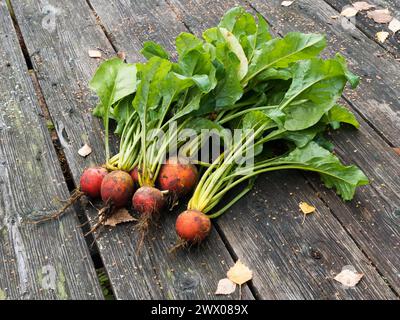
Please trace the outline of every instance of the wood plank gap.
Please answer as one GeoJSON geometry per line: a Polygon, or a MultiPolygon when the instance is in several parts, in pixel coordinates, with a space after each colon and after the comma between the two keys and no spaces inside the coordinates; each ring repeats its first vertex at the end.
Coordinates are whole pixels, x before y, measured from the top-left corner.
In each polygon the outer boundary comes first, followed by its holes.
{"type": "Polygon", "coordinates": [[[345,96],[342,93],[342,99],[347,102],[347,103],[355,113],[359,115],[372,130],[389,146],[392,148],[395,148],[396,146],[379,130],[377,126],[376,126],[365,116],[356,108],[353,102],[345,96]]]}
{"type": "Polygon", "coordinates": [[[6,2],[7,8],[10,14],[13,25],[14,28],[22,51],[26,64],[29,71],[33,70],[33,65],[30,57],[25,43],[22,34],[21,30],[19,26],[10,0],[6,0],[6,2]]]}
{"type": "MultiPolygon", "coordinates": [[[[48,109],[44,95],[36,74],[21,31],[10,0],[6,0],[6,2],[19,43],[22,52],[27,66],[29,75],[33,86],[38,103],[42,113],[41,115],[46,121],[46,125],[55,151],[60,165],[63,176],[70,194],[71,195],[77,188],[75,183],[72,177],[72,173],[64,152],[57,132],[54,127],[54,122],[48,109]]],[[[106,270],[104,265],[96,243],[92,234],[85,237],[85,238],[93,263],[99,267],[97,269],[103,268],[106,270]],[[95,260],[93,256],[97,254],[100,258],[95,260]]],[[[83,234],[86,234],[90,229],[87,216],[85,215],[82,207],[79,202],[73,205],[80,225],[77,227],[81,228],[83,234]]],[[[114,297],[114,292],[112,291],[108,294],[114,297]]]]}
{"type": "MultiPolygon", "coordinates": [[[[218,224],[219,223],[212,222],[212,224],[214,228],[215,229],[222,240],[229,253],[232,257],[233,260],[236,261],[238,260],[238,256],[234,250],[232,246],[225,235],[222,229],[218,224]]],[[[259,293],[257,289],[251,280],[244,285],[247,285],[250,291],[253,295],[256,300],[262,300],[261,294],[259,293]]],[[[240,289],[243,290],[243,288],[240,289]]]]}
{"type": "Polygon", "coordinates": [[[94,16],[96,21],[96,24],[99,25],[105,36],[108,40],[111,46],[116,53],[118,53],[119,49],[115,46],[112,35],[110,32],[109,33],[105,26],[101,20],[100,16],[98,15],[90,1],[91,0],[85,0],[90,9],[94,16]]]}
{"type": "MultiPolygon", "coordinates": [[[[70,194],[72,194],[77,188],[72,176],[72,173],[59,139],[58,134],[54,127],[50,128],[47,126],[60,166],[70,194]]],[[[34,70],[29,70],[29,72],[38,102],[43,114],[43,117],[52,124],[54,123],[51,116],[48,108],[41,88],[34,70]]],[[[103,269],[107,271],[102,260],[95,240],[93,235],[89,234],[85,239],[92,260],[97,269],[103,269]],[[99,257],[99,259],[94,259],[95,255],[99,257]]],[[[76,202],[73,206],[78,218],[82,232],[85,236],[90,230],[88,218],[85,214],[80,202],[76,202]]],[[[112,287],[109,296],[115,297],[112,287]]]]}
{"type": "Polygon", "coordinates": [[[177,8],[169,1],[171,0],[164,0],[165,2],[171,9],[174,13],[178,21],[182,23],[189,31],[193,33],[191,30],[190,26],[188,25],[184,19],[180,16],[179,11],[177,11],[177,8]]]}

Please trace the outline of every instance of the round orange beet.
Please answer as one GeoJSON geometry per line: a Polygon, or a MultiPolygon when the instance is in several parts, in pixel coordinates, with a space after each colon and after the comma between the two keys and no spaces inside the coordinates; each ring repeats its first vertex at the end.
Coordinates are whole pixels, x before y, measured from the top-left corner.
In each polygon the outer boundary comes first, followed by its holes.
{"type": "Polygon", "coordinates": [[[189,242],[195,243],[200,242],[207,237],[211,230],[211,221],[206,215],[199,211],[195,210],[186,210],[179,215],[176,221],[176,232],[180,238],[189,242]]]}
{"type": "Polygon", "coordinates": [[[177,197],[181,197],[187,194],[192,191],[195,186],[197,182],[198,177],[198,173],[197,169],[193,164],[187,163],[183,160],[177,157],[173,157],[169,159],[163,164],[160,170],[158,178],[158,185],[161,190],[167,190],[177,197]]]}
{"type": "Polygon", "coordinates": [[[118,207],[122,207],[127,205],[131,200],[134,190],[133,181],[130,175],[126,172],[118,170],[119,171],[114,171],[106,175],[103,180],[101,187],[101,197],[104,202],[111,201],[114,206],[118,207]]]}
{"type": "Polygon", "coordinates": [[[141,214],[156,214],[161,211],[165,204],[165,200],[163,195],[160,190],[156,189],[157,188],[147,186],[143,186],[136,191],[132,199],[133,208],[141,214]]]}
{"type": "Polygon", "coordinates": [[[80,188],[83,193],[88,196],[92,198],[96,198],[100,197],[101,193],[101,185],[104,178],[108,173],[106,169],[102,167],[93,167],[91,168],[85,169],[80,179],[80,188]]]}

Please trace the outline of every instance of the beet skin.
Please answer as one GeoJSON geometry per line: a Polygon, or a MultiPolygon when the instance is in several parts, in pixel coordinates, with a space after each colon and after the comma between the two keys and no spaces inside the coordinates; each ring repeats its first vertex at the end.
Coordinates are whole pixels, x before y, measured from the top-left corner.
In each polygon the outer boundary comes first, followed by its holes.
{"type": "Polygon", "coordinates": [[[86,195],[92,198],[99,198],[101,194],[101,185],[104,178],[108,173],[106,169],[102,167],[92,167],[85,170],[81,176],[80,181],[80,190],[86,195]]]}
{"type": "Polygon", "coordinates": [[[111,201],[114,206],[118,207],[123,207],[129,204],[130,201],[134,192],[133,180],[129,174],[123,171],[118,170],[110,173],[104,177],[101,187],[101,197],[104,202],[111,201]]]}

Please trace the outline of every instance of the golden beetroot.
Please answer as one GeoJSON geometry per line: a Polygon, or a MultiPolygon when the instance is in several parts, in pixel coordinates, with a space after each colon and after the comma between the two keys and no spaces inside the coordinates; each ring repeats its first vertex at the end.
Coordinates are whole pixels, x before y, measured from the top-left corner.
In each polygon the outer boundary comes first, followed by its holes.
{"type": "Polygon", "coordinates": [[[173,195],[178,198],[183,196],[187,194],[192,191],[196,184],[198,179],[198,171],[196,167],[192,164],[188,163],[183,159],[177,157],[173,157],[169,159],[163,164],[160,170],[158,178],[158,185],[161,190],[167,190],[173,195]]]}
{"type": "Polygon", "coordinates": [[[186,210],[179,215],[176,221],[175,229],[178,235],[182,240],[192,243],[199,243],[207,237],[211,230],[211,222],[208,216],[201,212],[196,210],[186,210]]]}
{"type": "Polygon", "coordinates": [[[126,172],[117,170],[110,173],[105,176],[102,182],[101,187],[101,194],[102,200],[106,203],[110,201],[113,206],[117,207],[122,207],[128,205],[131,200],[132,196],[134,192],[134,184],[132,179],[130,175],[126,172]]]}

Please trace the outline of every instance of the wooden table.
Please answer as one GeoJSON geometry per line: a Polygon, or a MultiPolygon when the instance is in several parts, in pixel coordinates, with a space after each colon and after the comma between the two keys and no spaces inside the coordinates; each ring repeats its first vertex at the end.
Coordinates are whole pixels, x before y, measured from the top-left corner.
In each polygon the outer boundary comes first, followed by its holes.
{"type": "MultiPolygon", "coordinates": [[[[108,276],[114,299],[239,299],[238,291],[229,297],[214,295],[217,284],[235,260],[240,259],[254,271],[254,279],[242,288],[242,297],[249,299],[398,299],[400,291],[400,158],[395,148],[400,146],[400,90],[399,33],[383,44],[375,42],[374,33],[388,26],[373,24],[363,13],[356,16],[356,28],[344,29],[340,18],[335,18],[349,0],[298,0],[289,7],[281,7],[281,1],[184,0],[77,0],[69,1],[11,0],[11,4],[2,0],[0,6],[0,299],[104,299],[96,269],[101,268],[108,276]],[[340,52],[348,59],[351,69],[363,78],[357,91],[343,93],[342,102],[354,111],[361,125],[360,131],[345,129],[330,136],[336,145],[335,151],[345,163],[356,163],[370,177],[371,185],[359,188],[353,201],[345,203],[331,190],[325,189],[314,175],[297,172],[281,172],[260,177],[253,191],[214,223],[212,234],[201,246],[171,254],[167,251],[176,240],[173,225],[177,212],[165,212],[160,221],[162,225],[147,242],[140,255],[136,255],[136,239],[132,224],[128,224],[104,231],[94,244],[84,238],[80,223],[96,216],[96,210],[88,203],[83,202],[75,206],[61,220],[39,225],[24,224],[25,218],[52,213],[61,205],[56,199],[66,199],[75,187],[84,168],[104,161],[103,132],[100,121],[90,114],[97,98],[86,87],[100,61],[88,57],[88,49],[100,49],[105,57],[112,57],[119,51],[127,52],[127,61],[143,60],[138,51],[145,40],[156,40],[173,52],[174,39],[180,32],[189,31],[199,35],[204,29],[215,25],[226,10],[237,4],[244,5],[251,13],[260,12],[270,24],[273,33],[281,35],[294,30],[326,33],[329,43],[325,56],[340,52]],[[332,279],[348,264],[365,275],[356,287],[348,289],[332,279]],[[317,207],[317,212],[304,220],[297,207],[301,200],[317,207]],[[93,148],[92,154],[85,159],[76,152],[86,142],[93,148]]],[[[399,15],[400,7],[397,0],[380,1],[380,5],[399,15]]]]}

